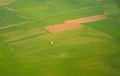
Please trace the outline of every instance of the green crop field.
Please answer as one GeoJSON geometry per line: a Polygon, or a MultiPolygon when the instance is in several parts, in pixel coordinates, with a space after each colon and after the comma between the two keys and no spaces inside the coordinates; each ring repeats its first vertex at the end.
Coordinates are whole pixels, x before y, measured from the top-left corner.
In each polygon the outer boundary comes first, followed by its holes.
{"type": "Polygon", "coordinates": [[[0,7],[0,25],[1,27],[4,26],[10,25],[18,23],[25,21],[26,21],[26,20],[22,18],[18,15],[17,16],[16,12],[10,11],[2,7],[0,7]]]}
{"type": "Polygon", "coordinates": [[[120,11],[120,7],[118,3],[120,1],[116,0],[0,0],[0,76],[120,76],[120,11]],[[85,23],[84,22],[80,28],[79,28],[63,31],[55,33],[52,33],[46,29],[45,28],[46,26],[50,26],[56,24],[64,23],[64,21],[77,19],[80,18],[99,15],[104,13],[107,17],[107,19],[103,20],[85,23]]]}

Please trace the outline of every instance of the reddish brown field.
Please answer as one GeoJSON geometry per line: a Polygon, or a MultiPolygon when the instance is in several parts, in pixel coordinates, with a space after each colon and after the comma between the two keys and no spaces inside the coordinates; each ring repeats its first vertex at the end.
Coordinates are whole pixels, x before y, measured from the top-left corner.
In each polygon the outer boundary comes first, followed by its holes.
{"type": "Polygon", "coordinates": [[[45,29],[52,33],[61,32],[62,31],[69,30],[81,27],[82,24],[81,23],[91,22],[96,21],[103,20],[107,18],[105,15],[98,15],[94,16],[86,17],[83,18],[71,20],[65,21],[64,24],[58,24],[50,26],[45,27],[45,29]]]}
{"type": "Polygon", "coordinates": [[[78,19],[65,21],[65,23],[84,23],[96,21],[103,20],[107,18],[105,15],[95,15],[97,16],[93,16],[81,18],[78,19]]]}
{"type": "Polygon", "coordinates": [[[48,31],[52,33],[59,32],[67,30],[69,30],[81,27],[81,24],[57,24],[59,25],[54,25],[45,27],[48,31]]]}

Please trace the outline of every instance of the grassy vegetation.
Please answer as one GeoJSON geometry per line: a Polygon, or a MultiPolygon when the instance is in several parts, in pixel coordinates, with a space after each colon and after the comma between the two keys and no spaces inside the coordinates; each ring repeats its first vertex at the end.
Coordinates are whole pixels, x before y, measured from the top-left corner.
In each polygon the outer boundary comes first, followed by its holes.
{"type": "Polygon", "coordinates": [[[120,36],[119,33],[120,29],[119,31],[120,27],[119,24],[114,22],[115,21],[112,21],[108,19],[109,20],[105,20],[93,22],[89,23],[85,23],[85,25],[93,28],[98,30],[102,32],[104,32],[119,40],[120,40],[120,36]],[[105,29],[105,30],[104,31],[104,29],[105,29]]]}
{"type": "Polygon", "coordinates": [[[77,29],[69,31],[59,33],[52,35],[54,34],[47,34],[40,36],[40,35],[31,39],[25,39],[22,41],[20,41],[9,43],[12,49],[13,48],[14,48],[14,52],[10,54],[11,58],[12,56],[10,64],[6,64],[10,66],[7,66],[3,65],[2,69],[6,70],[3,72],[1,72],[1,75],[6,75],[13,74],[11,75],[17,74],[18,76],[22,75],[25,76],[29,76],[31,72],[31,76],[35,73],[35,76],[37,76],[36,74],[40,75],[51,76],[51,75],[56,76],[56,75],[61,76],[70,76],[77,75],[86,76],[89,74],[92,76],[92,75],[96,75],[99,76],[99,74],[103,76],[108,76],[111,74],[115,75],[118,73],[119,75],[119,72],[116,71],[115,73],[110,73],[112,70],[107,67],[103,62],[107,55],[110,55],[117,52],[119,49],[119,44],[115,39],[111,39],[111,37],[109,37],[109,35],[99,32],[93,29],[88,27],[84,27],[84,28],[77,29]],[[49,42],[54,41],[54,43],[52,46],[49,42]],[[99,72],[91,71],[93,70],[97,70],[99,72]],[[105,68],[104,70],[100,67],[104,67],[105,68]],[[10,71],[11,68],[15,68],[11,70],[10,71]],[[46,71],[47,73],[47,74],[45,73],[46,71]],[[87,74],[84,73],[87,72],[87,74]],[[39,70],[39,74],[38,72],[39,70]]]}
{"type": "Polygon", "coordinates": [[[92,6],[97,5],[96,0],[89,1],[87,0],[73,0],[75,1],[71,0],[67,1],[67,0],[62,1],[58,0],[16,0],[16,1],[9,5],[7,6],[18,9],[19,8],[32,7],[41,5],[39,6],[46,6],[44,7],[48,6],[46,7],[51,6],[58,5],[53,8],[55,8],[59,6],[59,5],[62,6],[60,5],[65,6],[67,5],[69,8],[77,7],[76,8],[82,7],[81,6],[83,7],[86,6],[92,6]],[[72,5],[75,4],[74,6],[72,5]]]}
{"type": "Polygon", "coordinates": [[[51,16],[49,16],[37,22],[42,23],[44,23],[42,25],[46,26],[47,24],[47,26],[50,25],[57,24],[58,23],[62,23],[67,20],[72,20],[73,19],[85,17],[90,16],[101,14],[103,14],[103,10],[101,6],[100,7],[96,7],[84,9],[74,10],[76,11],[73,10],[72,12],[72,10],[65,13],[60,14],[56,14],[55,16],[55,14],[51,16]],[[82,12],[81,13],[81,11],[82,11],[82,12]],[[62,16],[59,16],[60,15],[62,16]]]}
{"type": "Polygon", "coordinates": [[[15,9],[27,7],[37,6],[41,4],[43,4],[47,1],[43,0],[17,0],[15,1],[11,4],[6,6],[13,8],[17,8],[15,9]]]}
{"type": "MultiPolygon", "coordinates": [[[[69,18],[67,17],[69,14],[69,16],[74,14],[75,15],[75,13],[77,17],[81,16],[83,16],[77,13],[80,13],[82,10],[83,12],[81,13],[86,13],[87,11],[87,15],[89,12],[92,16],[93,11],[95,14],[98,14],[99,11],[99,13],[101,12],[103,13],[102,7],[100,7],[100,5],[89,6],[86,4],[84,4],[88,2],[84,1],[83,2],[82,1],[83,5],[79,5],[82,3],[76,1],[76,2],[74,1],[73,3],[79,3],[75,5],[77,6],[71,7],[70,3],[66,3],[70,1],[65,1],[67,0],[63,1],[59,1],[49,2],[48,0],[48,3],[44,4],[44,8],[43,5],[36,6],[32,7],[22,8],[15,10],[19,13],[21,13],[21,14],[26,16],[32,19],[41,19],[39,20],[43,19],[47,19],[45,18],[49,17],[47,18],[51,17],[55,19],[56,16],[60,17],[59,16],[59,15],[64,16],[62,15],[66,16],[64,18],[69,18]]],[[[74,17],[74,16],[70,16],[73,17],[74,17]]],[[[95,4],[97,4],[96,2],[95,4]]]]}
{"type": "Polygon", "coordinates": [[[9,60],[10,52],[11,52],[8,44],[4,42],[6,40],[4,38],[0,36],[0,61],[1,65],[3,63],[9,62],[9,60]]]}
{"type": "MultiPolygon", "coordinates": [[[[120,74],[120,46],[120,41],[119,43],[120,37],[119,30],[120,28],[119,23],[115,22],[115,20],[110,20],[116,18],[110,16],[107,20],[97,21],[95,22],[85,23],[83,27],[76,29],[53,34],[43,28],[46,26],[62,23],[67,20],[96,15],[104,13],[104,10],[103,5],[100,5],[101,3],[95,0],[15,0],[14,2],[8,5],[0,7],[0,25],[1,27],[8,26],[15,24],[15,26],[3,29],[0,29],[0,76],[119,76],[120,74]],[[27,17],[28,22],[26,22],[26,19],[27,17]],[[51,42],[55,42],[52,45],[51,42]],[[21,23],[21,22],[25,22],[27,23],[21,23]]],[[[105,12],[108,15],[116,15],[116,13],[119,8],[113,10],[117,10],[115,11],[110,11],[110,6],[105,12]]],[[[115,3],[114,1],[110,0],[106,0],[102,2],[109,2],[109,4],[115,3]]]]}
{"type": "Polygon", "coordinates": [[[41,27],[55,24],[62,23],[67,20],[68,20],[84,17],[96,15],[105,13],[103,12],[103,8],[102,6],[90,7],[75,9],[71,8],[70,9],[63,7],[62,7],[61,11],[60,9],[56,7],[56,9],[53,9],[52,7],[48,9],[40,9],[39,5],[38,7],[35,7],[18,9],[17,12],[21,14],[22,15],[26,16],[32,20],[33,20],[40,24],[41,27]],[[31,10],[36,9],[33,11],[31,10]]]}
{"type": "Polygon", "coordinates": [[[109,18],[110,19],[114,22],[120,24],[120,19],[119,21],[120,13],[119,9],[120,10],[118,3],[118,1],[116,0],[102,0],[104,1],[100,3],[102,3],[103,6],[104,4],[104,14],[108,16],[109,18]],[[112,9],[112,10],[111,11],[111,9],[112,9]]]}
{"type": "Polygon", "coordinates": [[[27,20],[23,18],[21,18],[21,17],[17,15],[18,14],[12,11],[10,11],[4,8],[0,7],[0,24],[1,28],[3,26],[13,25],[11,24],[19,23],[25,21],[27,20]]]}
{"type": "Polygon", "coordinates": [[[120,3],[119,5],[120,1],[119,0],[115,0],[117,5],[120,7],[120,3]]]}
{"type": "MultiPolygon", "coordinates": [[[[117,42],[119,43],[120,39],[120,33],[119,35],[120,29],[119,31],[120,27],[118,23],[113,21],[110,19],[111,20],[107,19],[109,20],[96,21],[98,22],[85,23],[85,25],[93,28],[102,32],[106,33],[110,35],[114,38],[118,40],[117,42]],[[107,30],[104,30],[105,29],[107,30]]],[[[119,63],[120,64],[119,60],[120,50],[117,50],[116,52],[110,55],[106,56],[104,62],[105,60],[105,64],[111,66],[112,68],[116,68],[119,69],[120,67],[119,63]]],[[[120,46],[120,44],[117,45],[120,46]]]]}

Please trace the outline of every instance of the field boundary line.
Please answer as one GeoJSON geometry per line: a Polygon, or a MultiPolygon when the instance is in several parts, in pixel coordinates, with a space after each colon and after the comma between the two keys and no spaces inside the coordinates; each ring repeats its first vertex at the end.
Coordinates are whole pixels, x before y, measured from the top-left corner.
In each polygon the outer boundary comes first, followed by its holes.
{"type": "Polygon", "coordinates": [[[25,21],[27,22],[16,23],[18,24],[13,24],[8,26],[0,27],[0,31],[1,30],[9,28],[14,27],[18,25],[29,23],[32,21],[25,21]]]}

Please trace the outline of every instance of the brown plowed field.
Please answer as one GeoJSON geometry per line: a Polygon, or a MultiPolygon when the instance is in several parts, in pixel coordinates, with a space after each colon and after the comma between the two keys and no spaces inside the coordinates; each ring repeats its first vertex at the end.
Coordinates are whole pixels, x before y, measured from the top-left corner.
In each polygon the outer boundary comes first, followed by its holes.
{"type": "Polygon", "coordinates": [[[96,21],[101,20],[103,20],[107,18],[105,15],[95,15],[97,16],[93,16],[81,18],[72,20],[65,21],[65,23],[84,23],[96,21]]]}
{"type": "Polygon", "coordinates": [[[81,27],[82,24],[81,23],[91,22],[101,20],[107,19],[108,18],[104,15],[97,15],[95,16],[85,17],[83,18],[71,20],[65,21],[64,24],[59,24],[45,27],[45,29],[52,33],[61,32],[62,31],[69,30],[81,27]]]}
{"type": "Polygon", "coordinates": [[[81,24],[73,24],[75,25],[71,24],[57,24],[59,25],[54,25],[45,27],[48,31],[52,33],[59,32],[67,30],[69,30],[81,27],[81,24]]]}

